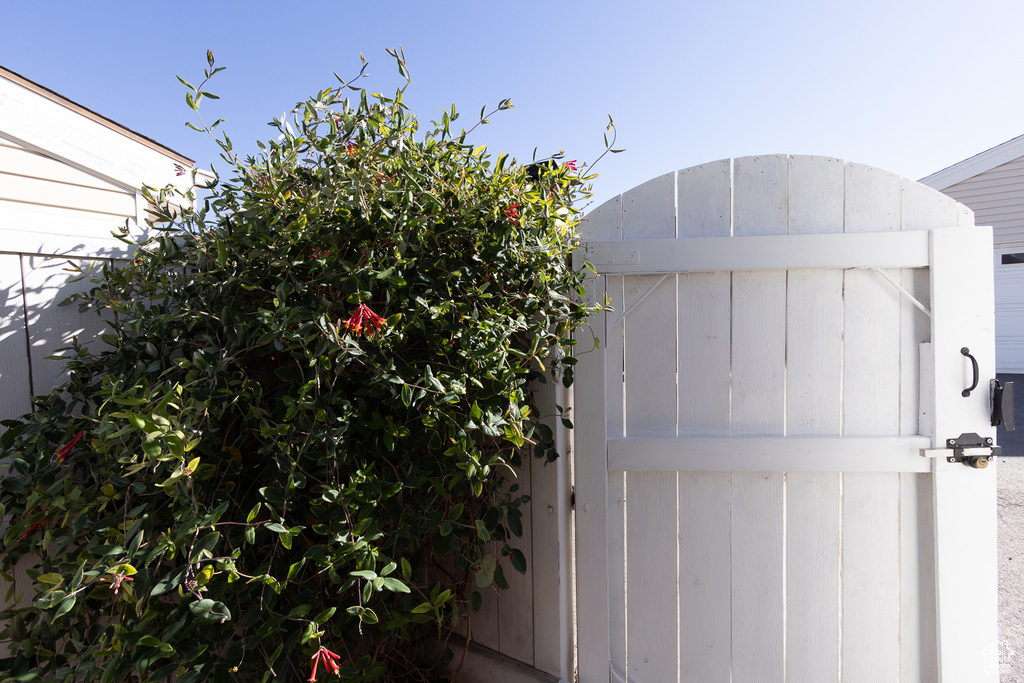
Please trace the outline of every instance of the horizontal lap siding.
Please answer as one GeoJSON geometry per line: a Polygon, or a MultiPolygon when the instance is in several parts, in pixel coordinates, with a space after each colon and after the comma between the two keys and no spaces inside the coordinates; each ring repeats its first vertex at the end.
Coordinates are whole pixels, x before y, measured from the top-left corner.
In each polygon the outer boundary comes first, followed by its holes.
{"type": "Polygon", "coordinates": [[[976,223],[980,225],[991,225],[994,230],[994,240],[996,244],[1024,241],[1024,157],[1002,165],[945,189],[943,192],[974,210],[976,223]]]}

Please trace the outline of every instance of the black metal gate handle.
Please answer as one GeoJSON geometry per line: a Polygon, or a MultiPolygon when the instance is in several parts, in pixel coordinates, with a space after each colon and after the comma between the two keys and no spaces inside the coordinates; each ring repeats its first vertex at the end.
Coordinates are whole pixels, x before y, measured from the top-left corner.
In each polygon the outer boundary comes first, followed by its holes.
{"type": "Polygon", "coordinates": [[[973,374],[973,382],[970,387],[962,391],[962,397],[969,397],[971,392],[977,387],[979,379],[979,367],[977,361],[970,353],[968,347],[961,347],[961,354],[969,358],[972,364],[973,374]]]}

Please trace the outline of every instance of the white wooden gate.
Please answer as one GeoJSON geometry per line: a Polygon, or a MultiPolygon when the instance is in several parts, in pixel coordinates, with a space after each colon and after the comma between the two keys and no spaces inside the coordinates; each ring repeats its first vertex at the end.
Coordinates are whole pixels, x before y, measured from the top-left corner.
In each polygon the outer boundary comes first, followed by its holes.
{"type": "Polygon", "coordinates": [[[989,422],[989,379],[994,377],[991,229],[974,227],[971,211],[931,189],[875,168],[822,157],[765,156],[715,162],[659,177],[597,208],[584,223],[585,256],[600,273],[589,282],[589,297],[609,298],[614,309],[592,325],[601,347],[580,355],[574,390],[577,552],[578,654],[580,681],[770,682],[996,681],[996,581],[995,466],[980,470],[919,454],[967,431],[994,438],[989,422]],[[973,382],[971,363],[960,348],[967,346],[980,365],[980,386],[967,398],[960,393],[973,382]]]}

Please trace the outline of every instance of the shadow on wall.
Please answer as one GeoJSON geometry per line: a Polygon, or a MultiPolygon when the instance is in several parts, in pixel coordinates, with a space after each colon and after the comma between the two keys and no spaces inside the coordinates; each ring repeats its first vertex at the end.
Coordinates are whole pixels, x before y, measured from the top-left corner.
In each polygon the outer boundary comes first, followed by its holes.
{"type": "Polygon", "coordinates": [[[1002,382],[1013,382],[1015,391],[1014,398],[1014,411],[1017,424],[1015,430],[1011,432],[1006,431],[1001,424],[997,429],[997,442],[1003,449],[1002,456],[1024,456],[1024,424],[1021,423],[1021,419],[1024,415],[1024,399],[1019,395],[1024,389],[1024,374],[1005,374],[1001,373],[996,376],[1002,382]]]}
{"type": "Polygon", "coordinates": [[[85,270],[114,266],[128,255],[123,250],[112,249],[109,254],[101,254],[88,258],[73,256],[26,254],[0,254],[0,302],[3,314],[0,323],[0,419],[12,419],[32,411],[31,396],[46,394],[66,380],[66,374],[62,362],[47,358],[51,356],[67,356],[73,339],[77,337],[81,344],[97,348],[100,336],[108,330],[107,324],[95,313],[80,313],[77,303],[62,305],[71,295],[89,290],[93,286],[88,277],[74,281],[80,275],[71,268],[71,262],[85,270]]]}

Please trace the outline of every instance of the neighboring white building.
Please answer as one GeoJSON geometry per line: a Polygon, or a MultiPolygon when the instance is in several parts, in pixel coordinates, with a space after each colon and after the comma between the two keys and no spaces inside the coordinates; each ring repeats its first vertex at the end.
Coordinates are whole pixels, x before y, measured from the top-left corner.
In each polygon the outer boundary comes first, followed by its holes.
{"type": "Polygon", "coordinates": [[[972,209],[978,225],[991,225],[994,230],[996,339],[997,372],[1024,373],[1024,136],[1020,136],[924,178],[920,182],[943,192],[972,209]]]}
{"type": "Polygon", "coordinates": [[[140,192],[144,184],[155,187],[190,184],[192,160],[0,66],[0,334],[0,419],[13,418],[31,410],[30,395],[47,393],[62,376],[60,364],[43,359],[69,344],[73,335],[86,342],[102,332],[103,324],[99,319],[80,316],[76,307],[58,307],[59,302],[89,284],[69,282],[68,259],[86,266],[129,256],[130,248],[111,234],[125,226],[133,235],[145,228],[144,215],[147,205],[140,192]]]}

